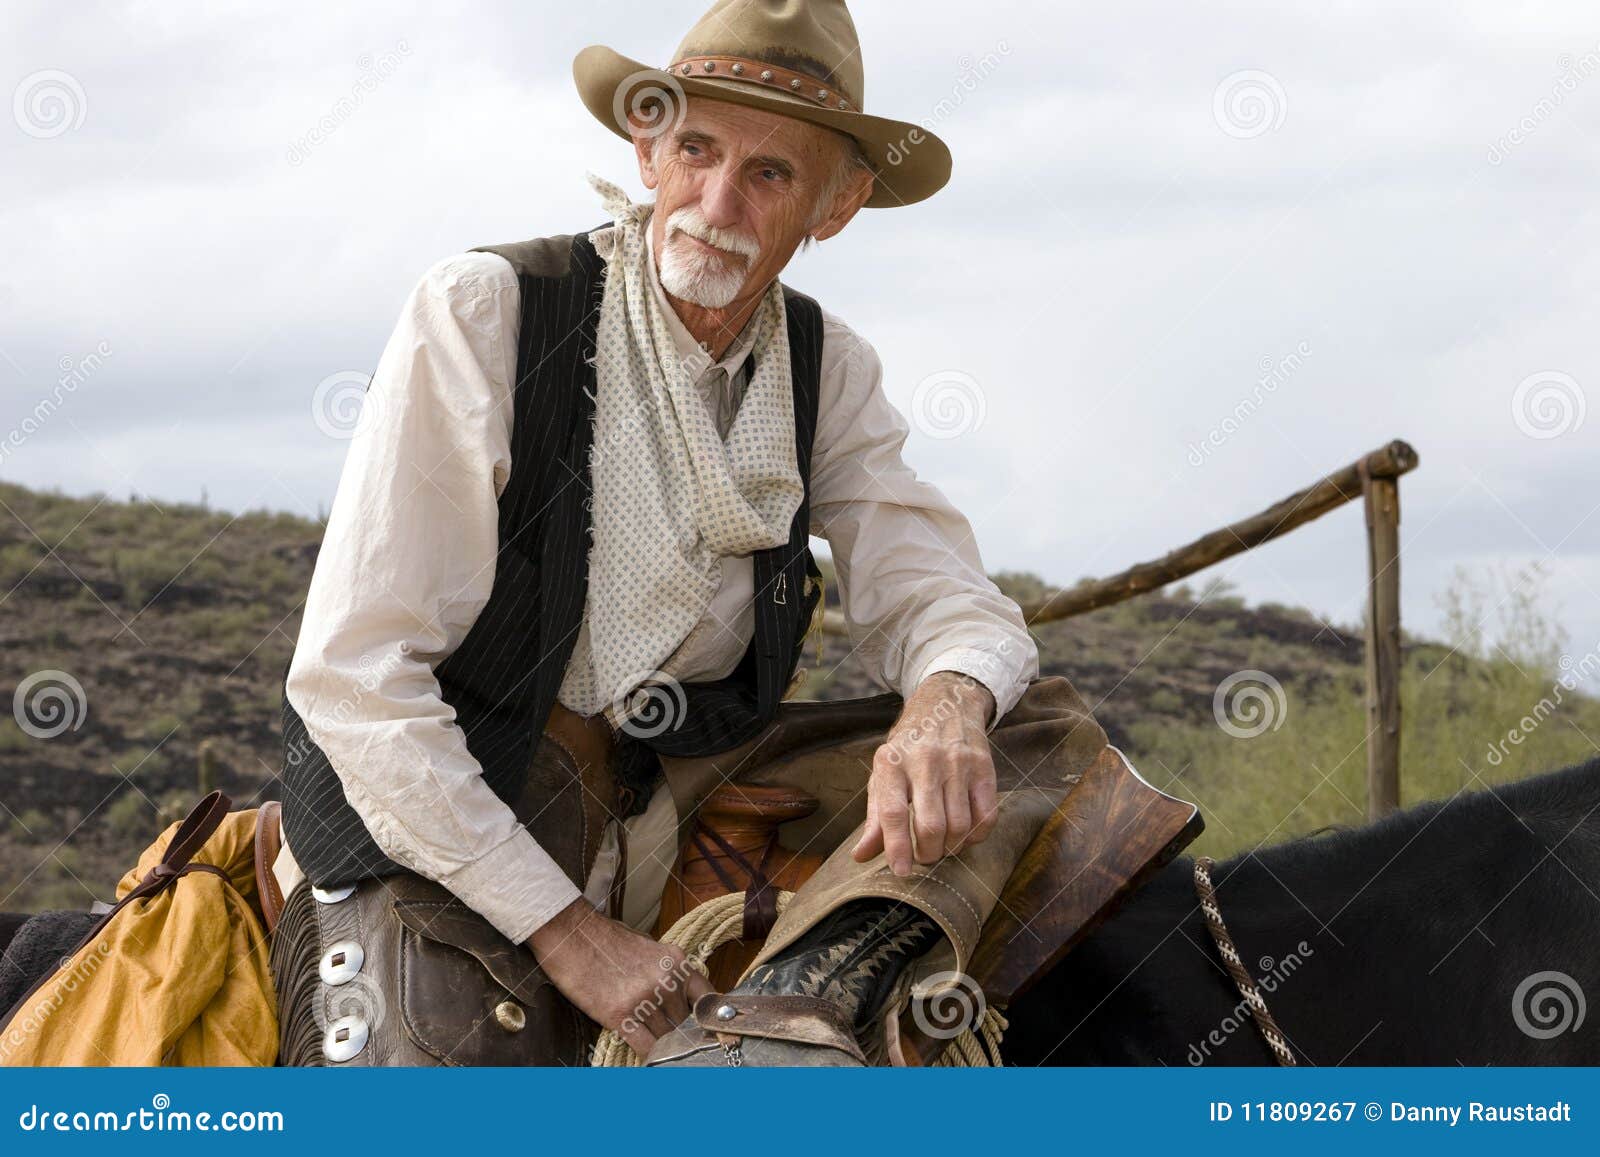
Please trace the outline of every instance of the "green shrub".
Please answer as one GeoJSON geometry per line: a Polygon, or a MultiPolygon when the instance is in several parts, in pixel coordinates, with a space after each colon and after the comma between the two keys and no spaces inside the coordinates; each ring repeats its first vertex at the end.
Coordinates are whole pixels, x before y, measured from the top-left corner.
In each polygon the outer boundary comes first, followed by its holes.
{"type": "Polygon", "coordinates": [[[148,841],[157,833],[156,809],[139,791],[130,789],[126,791],[104,809],[103,815],[105,824],[111,833],[120,840],[131,842],[143,837],[148,841]]]}
{"type": "MultiPolygon", "coordinates": [[[[1445,617],[1461,648],[1441,659],[1438,647],[1409,654],[1402,670],[1401,803],[1405,806],[1569,766],[1596,754],[1587,736],[1600,733],[1600,700],[1571,687],[1560,658],[1560,636],[1536,595],[1498,602],[1513,608],[1496,631],[1483,629],[1488,617],[1477,609],[1489,602],[1479,586],[1462,576],[1446,600],[1460,611],[1445,617]]],[[[1312,689],[1285,679],[1282,697],[1270,703],[1272,725],[1250,738],[1231,734],[1216,722],[1139,721],[1130,728],[1130,758],[1151,783],[1200,805],[1209,826],[1194,850],[1219,857],[1333,826],[1364,823],[1366,804],[1367,717],[1362,682],[1354,675],[1312,689]]],[[[1260,719],[1234,716],[1235,728],[1250,730],[1260,719]]]]}

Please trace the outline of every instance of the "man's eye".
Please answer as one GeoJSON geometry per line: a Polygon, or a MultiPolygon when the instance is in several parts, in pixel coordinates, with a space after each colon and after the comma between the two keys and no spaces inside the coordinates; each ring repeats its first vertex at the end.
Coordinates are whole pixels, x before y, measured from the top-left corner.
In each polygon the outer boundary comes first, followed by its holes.
{"type": "Polygon", "coordinates": [[[766,168],[761,170],[761,174],[764,179],[782,179],[783,175],[781,171],[771,168],[766,168]]]}

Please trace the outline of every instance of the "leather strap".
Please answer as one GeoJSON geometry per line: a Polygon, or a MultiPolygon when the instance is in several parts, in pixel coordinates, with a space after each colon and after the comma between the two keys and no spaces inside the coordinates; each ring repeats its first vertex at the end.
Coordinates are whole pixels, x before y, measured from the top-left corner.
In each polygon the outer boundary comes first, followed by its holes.
{"type": "Polygon", "coordinates": [[[219,790],[215,790],[201,800],[181,823],[171,839],[161,861],[152,867],[135,887],[100,917],[69,955],[76,955],[97,936],[122,908],[135,901],[157,895],[183,875],[193,870],[207,871],[232,883],[227,873],[213,865],[190,863],[216,829],[231,808],[231,799],[219,790]]]}
{"type": "Polygon", "coordinates": [[[284,899],[273,866],[281,849],[281,803],[270,801],[261,805],[258,810],[254,844],[254,868],[259,904],[268,934],[274,931],[284,906],[284,899]]]}
{"type": "Polygon", "coordinates": [[[811,75],[754,58],[725,54],[707,54],[681,58],[668,67],[668,71],[686,77],[738,81],[757,87],[773,88],[804,99],[819,106],[847,111],[857,108],[854,103],[825,82],[820,82],[811,75]]]}
{"type": "Polygon", "coordinates": [[[745,901],[741,939],[760,941],[769,933],[777,918],[777,890],[772,885],[767,869],[779,841],[775,830],[764,847],[761,860],[754,866],[714,828],[702,826],[696,832],[693,838],[698,850],[719,881],[728,892],[744,891],[745,901]],[[748,883],[741,887],[724,869],[715,853],[705,846],[701,836],[709,836],[727,857],[745,873],[748,883]]]}
{"type": "Polygon", "coordinates": [[[866,1059],[850,1026],[838,1006],[827,1000],[802,995],[709,993],[697,1000],[692,1011],[694,1024],[726,1046],[737,1044],[740,1037],[758,1037],[835,1048],[866,1065],[866,1059]]]}
{"type": "MultiPolygon", "coordinates": [[[[153,866],[135,887],[102,914],[61,962],[62,967],[93,941],[122,909],[135,901],[152,897],[167,889],[178,879],[192,871],[204,871],[218,876],[231,885],[231,876],[214,865],[190,862],[215,831],[231,807],[231,799],[219,790],[214,790],[194,807],[175,832],[160,862],[153,866]]],[[[59,972],[59,968],[43,975],[11,1009],[0,1024],[1,1033],[19,1010],[59,972]]]]}

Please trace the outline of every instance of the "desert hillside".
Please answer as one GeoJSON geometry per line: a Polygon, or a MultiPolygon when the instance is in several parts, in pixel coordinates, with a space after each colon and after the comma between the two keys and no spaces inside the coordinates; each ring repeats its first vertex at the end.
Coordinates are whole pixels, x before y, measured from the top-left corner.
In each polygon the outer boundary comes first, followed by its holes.
{"type": "MultiPolygon", "coordinates": [[[[194,506],[59,495],[0,483],[0,691],[15,710],[0,716],[0,909],[75,908],[107,895],[142,846],[212,785],[225,789],[242,808],[275,796],[280,758],[279,695],[322,531],[316,522],[277,512],[224,513],[194,506]]],[[[1042,671],[1071,678],[1114,739],[1157,786],[1197,799],[1208,814],[1207,848],[1216,853],[1360,819],[1363,719],[1360,699],[1363,655],[1358,625],[1326,625],[1310,612],[1279,606],[1246,606],[1225,591],[1183,587],[1038,630],[1042,671]],[[1269,707],[1283,715],[1256,737],[1219,727],[1213,704],[1218,685],[1244,669],[1270,673],[1285,690],[1269,707]]],[[[1525,656],[1510,673],[1487,642],[1460,649],[1407,640],[1405,786],[1407,802],[1474,784],[1458,763],[1498,779],[1573,761],[1587,753],[1595,702],[1572,696],[1559,710],[1571,726],[1549,723],[1509,761],[1485,768],[1485,747],[1534,704],[1547,680],[1525,656]]],[[[837,698],[878,692],[837,639],[829,638],[803,693],[812,698],[837,698]]],[[[1048,589],[1036,575],[999,574],[995,581],[1020,600],[1048,589]]]]}

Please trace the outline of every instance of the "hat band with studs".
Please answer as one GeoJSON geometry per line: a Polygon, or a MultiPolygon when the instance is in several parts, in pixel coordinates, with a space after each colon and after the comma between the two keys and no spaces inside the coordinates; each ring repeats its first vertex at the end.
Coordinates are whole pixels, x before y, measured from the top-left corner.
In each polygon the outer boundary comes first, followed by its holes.
{"type": "Polygon", "coordinates": [[[736,56],[709,55],[682,58],[668,67],[668,71],[681,76],[727,79],[783,90],[804,98],[820,106],[848,111],[853,107],[850,101],[808,75],[758,60],[736,56]]]}

